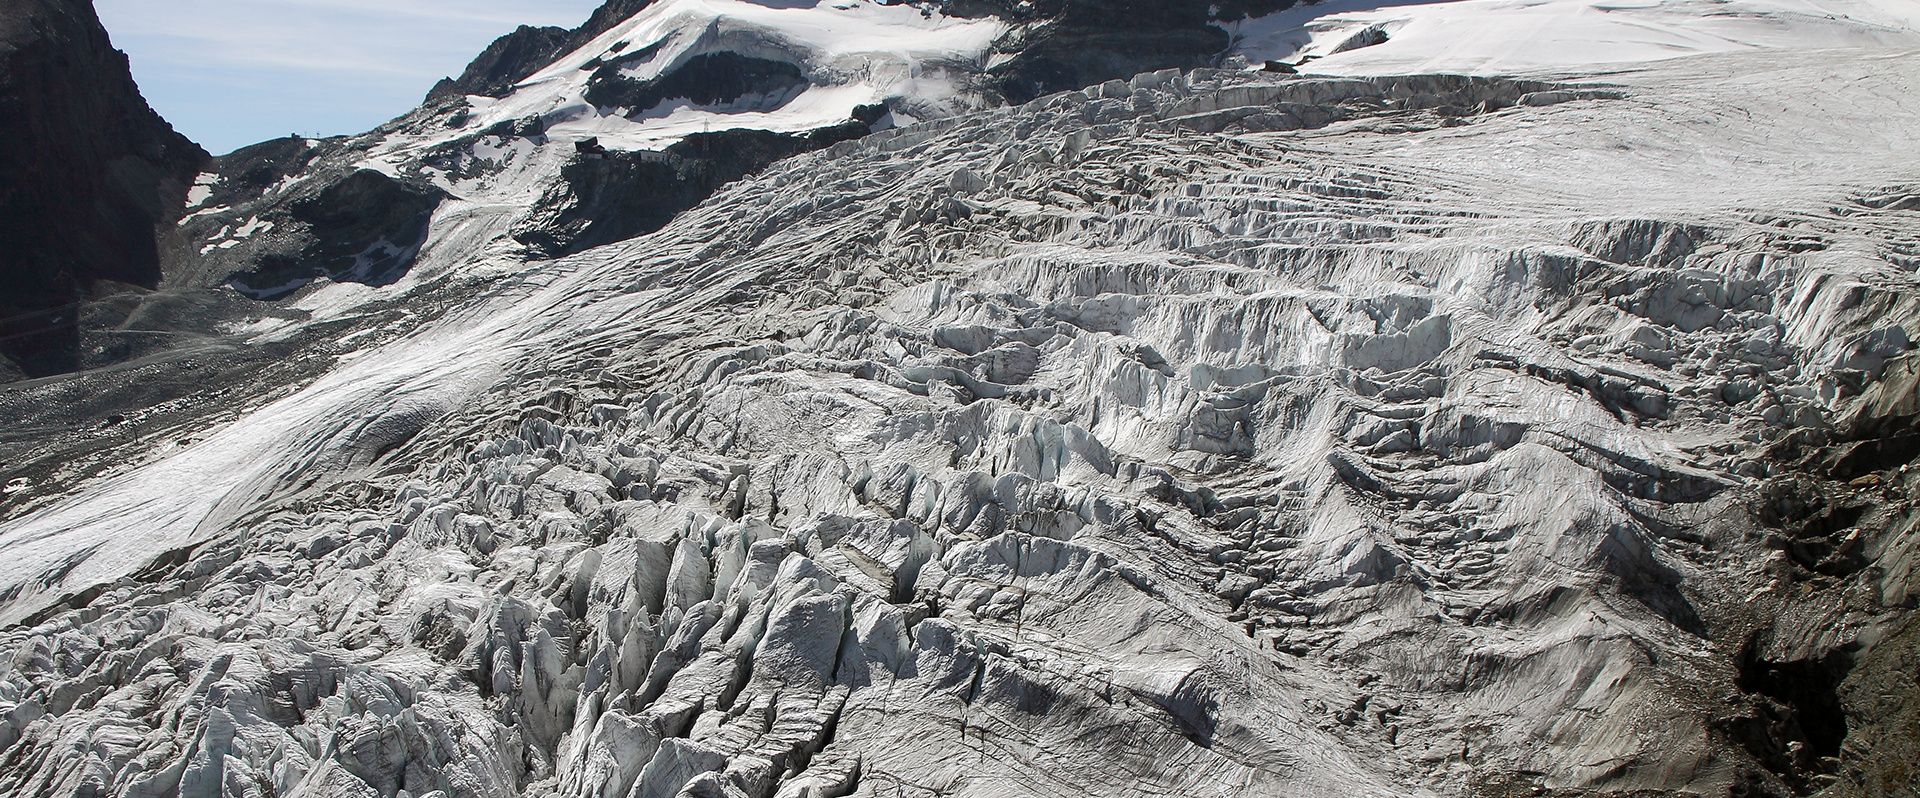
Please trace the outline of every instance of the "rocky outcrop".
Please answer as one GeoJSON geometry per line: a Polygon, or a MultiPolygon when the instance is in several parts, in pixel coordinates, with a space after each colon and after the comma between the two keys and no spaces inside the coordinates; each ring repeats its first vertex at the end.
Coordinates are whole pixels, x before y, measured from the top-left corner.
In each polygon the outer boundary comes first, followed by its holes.
{"type": "Polygon", "coordinates": [[[572,32],[559,27],[535,27],[523,25],[512,32],[495,40],[473,60],[457,78],[445,78],[435,85],[427,97],[428,102],[467,95],[502,96],[510,91],[514,85],[568,50],[576,42],[572,32]]]}
{"type": "Polygon", "coordinates": [[[429,93],[427,102],[469,95],[499,97],[509,93],[517,83],[549,64],[557,57],[580,46],[649,5],[653,0],[609,0],[593,12],[588,20],[576,29],[523,26],[495,40],[467,66],[460,76],[442,79],[429,93]]]}
{"type": "Polygon", "coordinates": [[[600,106],[623,108],[633,115],[644,114],[667,100],[684,99],[695,105],[733,103],[751,95],[772,99],[774,107],[810,84],[794,64],[723,51],[699,55],[650,80],[637,80],[621,75],[626,59],[613,60],[597,70],[585,96],[588,101],[600,106]]]}
{"type": "Polygon", "coordinates": [[[10,375],[45,375],[74,369],[80,359],[79,305],[98,287],[118,283],[152,288],[162,280],[160,249],[207,154],[175,131],[147,106],[132,80],[125,55],[114,49],[88,0],[10,0],[0,6],[0,156],[0,354],[0,382],[10,375]]]}
{"type": "Polygon", "coordinates": [[[575,159],[562,168],[559,182],[552,185],[517,226],[514,238],[542,257],[557,257],[659,230],[680,213],[695,206],[724,185],[753,174],[781,159],[866,135],[883,109],[875,107],[860,110],[861,118],[799,136],[754,130],[733,130],[693,135],[658,152],[610,152],[584,141],[575,159]]]}
{"type": "Polygon", "coordinates": [[[416,187],[376,171],[363,169],[287,205],[287,217],[298,226],[279,237],[282,247],[262,250],[250,269],[229,278],[236,289],[259,298],[272,298],[319,277],[376,285],[388,284],[405,271],[425,239],[430,215],[446,194],[433,187],[416,187]]]}
{"type": "Polygon", "coordinates": [[[367,168],[357,162],[362,153],[338,140],[317,141],[292,137],[250,146],[213,160],[177,230],[183,244],[167,251],[166,286],[183,290],[229,286],[254,299],[274,299],[320,278],[383,286],[405,273],[425,241],[431,215],[448,194],[429,181],[367,168]]]}
{"type": "Polygon", "coordinates": [[[1266,14],[1293,6],[1296,0],[1240,0],[1208,4],[1163,0],[954,0],[943,7],[943,13],[964,17],[995,16],[1016,24],[1016,29],[994,47],[1009,58],[989,70],[990,86],[1005,101],[1019,103],[1056,91],[1069,90],[1157,70],[1218,66],[1231,41],[1224,30],[1210,23],[1266,14]]]}

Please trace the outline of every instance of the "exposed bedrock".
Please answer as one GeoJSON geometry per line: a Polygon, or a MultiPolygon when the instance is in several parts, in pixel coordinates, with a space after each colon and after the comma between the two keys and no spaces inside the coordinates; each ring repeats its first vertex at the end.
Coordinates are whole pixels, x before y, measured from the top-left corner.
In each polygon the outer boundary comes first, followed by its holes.
{"type": "Polygon", "coordinates": [[[700,203],[722,186],[756,172],[781,159],[867,134],[878,107],[862,108],[867,118],[798,135],[739,129],[693,135],[659,152],[609,152],[590,144],[576,148],[579,155],[561,168],[558,178],[514,227],[514,238],[542,257],[557,257],[658,230],[682,212],[700,203]]]}
{"type": "Polygon", "coordinates": [[[1296,0],[1235,0],[1207,5],[1155,0],[1044,0],[1040,2],[1008,2],[1004,0],[954,0],[943,5],[943,13],[960,17],[996,16],[1015,26],[994,48],[1010,57],[988,70],[989,87],[1005,101],[1019,103],[1061,90],[1071,90],[1145,72],[1213,66],[1232,42],[1217,22],[1259,16],[1294,6],[1296,0]]]}
{"type": "Polygon", "coordinates": [[[575,32],[556,27],[537,27],[522,25],[512,32],[495,40],[465,68],[461,76],[441,79],[427,95],[428,102],[471,95],[498,97],[507,95],[516,84],[580,43],[575,32]]]}
{"type": "Polygon", "coordinates": [[[381,285],[393,282],[409,266],[426,238],[429,216],[446,195],[435,187],[414,187],[374,170],[359,170],[307,197],[288,203],[287,228],[276,233],[263,232],[262,241],[254,246],[252,267],[229,278],[236,289],[253,297],[271,299],[320,277],[341,281],[381,285]]]}
{"type": "Polygon", "coordinates": [[[253,145],[215,159],[178,226],[188,244],[168,252],[167,287],[181,290],[226,285],[254,299],[275,299],[318,278],[383,286],[406,272],[427,240],[431,215],[449,195],[440,187],[412,176],[382,172],[356,162],[359,154],[335,140],[318,141],[292,137],[253,145]]]}
{"type": "Polygon", "coordinates": [[[494,41],[468,64],[459,77],[444,78],[428,93],[427,103],[470,95],[501,97],[508,95],[518,83],[550,64],[558,57],[579,47],[650,5],[653,0],[608,0],[594,11],[586,22],[576,29],[522,26],[494,41]]]}
{"type": "MultiPolygon", "coordinates": [[[[631,115],[642,115],[671,100],[685,100],[694,105],[736,104],[747,98],[757,99],[756,110],[772,110],[809,85],[799,67],[789,63],[742,55],[728,50],[697,55],[652,79],[640,80],[624,76],[621,72],[627,58],[611,62],[597,70],[585,95],[587,101],[599,106],[629,109],[631,115]]],[[[644,51],[634,56],[646,57],[644,51]]]]}
{"type": "Polygon", "coordinates": [[[162,278],[159,250],[207,153],[175,131],[148,107],[132,80],[125,55],[113,48],[88,0],[19,0],[0,7],[0,139],[7,143],[0,150],[0,382],[73,370],[81,359],[79,305],[118,284],[154,288],[162,278]]]}

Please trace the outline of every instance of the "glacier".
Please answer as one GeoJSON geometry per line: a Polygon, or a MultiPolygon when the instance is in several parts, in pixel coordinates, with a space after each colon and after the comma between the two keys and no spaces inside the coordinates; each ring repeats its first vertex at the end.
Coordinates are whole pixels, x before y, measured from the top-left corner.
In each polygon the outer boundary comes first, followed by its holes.
{"type": "MultiPolygon", "coordinates": [[[[330,361],[308,379],[261,387],[241,408],[0,525],[0,791],[10,795],[462,797],[1213,795],[1362,796],[1898,794],[1894,767],[1915,749],[1912,708],[1866,695],[1914,688],[1916,564],[1912,324],[1920,259],[1920,33],[1861,2],[1857,24],[1746,1],[1731,22],[1673,2],[1622,6],[1703,29],[1848,30],[1848,38],[1777,39],[1674,56],[1649,40],[1524,63],[1500,62],[1544,5],[1586,25],[1596,6],[1478,1],[1365,9],[1404,20],[1367,48],[1249,36],[1221,69],[1165,70],[997,107],[963,78],[922,78],[922,61],[988,60],[1003,23],[923,17],[917,7],[673,0],[650,7],[498,97],[423,110],[323,159],[391,176],[427,174],[446,195],[420,233],[416,262],[385,286],[320,280],[230,334],[260,344],[317,335],[330,361]],[[830,123],[892,91],[895,126],[771,162],[645,235],[553,258],[533,257],[511,239],[590,138],[616,152],[663,146],[718,118],[791,114],[790,133],[830,123]],[[581,106],[585,65],[645,40],[667,59],[804,49],[808,68],[876,64],[770,112],[754,103],[637,117],[581,106]],[[807,33],[827,13],[929,33],[884,42],[807,33]],[[1463,44],[1447,26],[1476,13],[1501,23],[1463,44]],[[537,135],[470,134],[534,115],[537,135]],[[443,168],[450,142],[486,169],[443,168]],[[1319,53],[1290,75],[1257,64],[1319,53]]],[[[1336,30],[1382,19],[1330,4],[1237,23],[1254,31],[1336,30]]]]}

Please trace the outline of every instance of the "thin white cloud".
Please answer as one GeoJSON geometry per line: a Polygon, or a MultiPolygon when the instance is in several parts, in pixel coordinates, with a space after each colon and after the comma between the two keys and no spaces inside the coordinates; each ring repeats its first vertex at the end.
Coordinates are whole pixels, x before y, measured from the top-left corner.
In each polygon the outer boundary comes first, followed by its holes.
{"type": "Polygon", "coordinates": [[[387,3],[359,0],[320,2],[309,0],[100,0],[99,9],[117,45],[139,57],[229,64],[238,69],[248,65],[409,75],[455,72],[490,39],[520,24],[576,24],[585,17],[584,2],[565,15],[554,10],[567,4],[536,4],[528,2],[455,3],[444,0],[387,3]]]}
{"type": "Polygon", "coordinates": [[[96,7],[115,45],[129,53],[136,79],[152,104],[188,135],[218,151],[256,140],[249,131],[259,124],[251,109],[270,105],[282,109],[303,93],[318,97],[365,97],[365,110],[350,114],[339,101],[313,103],[312,119],[289,120],[285,112],[274,118],[275,131],[294,121],[297,129],[354,133],[404,112],[440,77],[457,74],[488,42],[520,25],[578,26],[601,0],[96,0],[96,7]]]}
{"type": "Polygon", "coordinates": [[[360,11],[388,17],[413,17],[435,20],[459,20],[493,27],[532,24],[572,27],[584,21],[585,13],[580,13],[581,3],[493,2],[456,2],[452,0],[417,0],[407,3],[385,2],[381,0],[254,0],[255,5],[288,8],[307,8],[319,11],[360,11]]]}

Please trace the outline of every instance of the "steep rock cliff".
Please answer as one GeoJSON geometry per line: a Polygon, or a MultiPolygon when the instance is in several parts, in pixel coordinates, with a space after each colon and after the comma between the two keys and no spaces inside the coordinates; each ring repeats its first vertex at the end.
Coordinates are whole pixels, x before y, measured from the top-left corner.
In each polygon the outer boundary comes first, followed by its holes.
{"type": "Polygon", "coordinates": [[[118,283],[154,287],[161,279],[158,239],[167,236],[206,153],[176,131],[148,107],[132,80],[125,55],[114,49],[88,0],[9,0],[0,6],[0,172],[0,351],[11,364],[0,363],[0,381],[8,371],[36,376],[72,369],[79,358],[78,304],[100,283],[118,283]]]}

